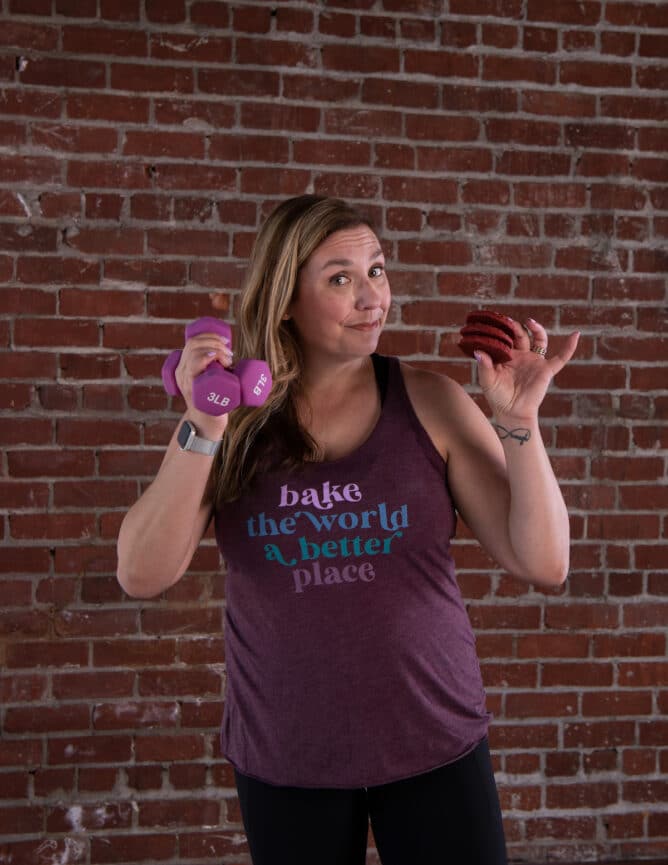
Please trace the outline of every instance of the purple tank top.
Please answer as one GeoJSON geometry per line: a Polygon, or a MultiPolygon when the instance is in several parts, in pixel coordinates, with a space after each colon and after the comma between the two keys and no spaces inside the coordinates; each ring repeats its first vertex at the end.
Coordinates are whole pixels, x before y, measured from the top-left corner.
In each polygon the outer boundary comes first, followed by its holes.
{"type": "Polygon", "coordinates": [[[267,472],[239,499],[216,513],[216,537],[227,564],[225,628],[227,687],[222,733],[223,753],[240,772],[275,785],[350,788],[383,784],[437,768],[466,754],[485,736],[489,721],[473,633],[455,577],[450,547],[456,520],[446,478],[446,466],[412,408],[397,358],[388,358],[387,390],[379,420],[368,440],[352,454],[338,460],[308,464],[295,472],[267,472]]]}

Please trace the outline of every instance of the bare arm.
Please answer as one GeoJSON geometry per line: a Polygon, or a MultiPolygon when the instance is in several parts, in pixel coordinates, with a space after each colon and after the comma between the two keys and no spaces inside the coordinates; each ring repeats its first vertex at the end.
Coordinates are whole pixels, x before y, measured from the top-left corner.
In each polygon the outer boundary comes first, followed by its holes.
{"type": "Polygon", "coordinates": [[[211,457],[181,450],[177,442],[175,430],[156,478],[127,513],[121,526],[117,543],[118,561],[117,577],[124,590],[133,597],[154,597],[178,581],[188,567],[211,518],[212,508],[210,503],[204,503],[203,498],[212,463],[211,457]]]}
{"type": "Polygon", "coordinates": [[[508,364],[494,366],[488,356],[483,355],[479,362],[480,381],[494,415],[493,426],[459,385],[441,377],[411,375],[415,382],[409,389],[422,421],[448,463],[448,480],[458,510],[480,543],[501,566],[516,577],[538,585],[553,586],[563,582],[568,574],[570,537],[567,511],[541,438],[538,422],[538,408],[551,378],[571,357],[577,344],[577,334],[570,338],[562,353],[548,361],[529,350],[529,340],[517,325],[517,352],[508,364]]]}
{"type": "MultiPolygon", "coordinates": [[[[118,560],[117,577],[124,590],[133,597],[153,597],[177,582],[187,569],[211,518],[212,504],[203,500],[213,462],[212,457],[179,449],[175,430],[155,479],[125,516],[120,529],[117,546],[118,560]]],[[[201,437],[213,440],[222,438],[227,422],[227,416],[215,417],[201,413],[191,405],[192,379],[215,359],[229,367],[232,356],[220,336],[205,334],[188,341],[176,372],[179,388],[186,401],[187,410],[184,416],[192,421],[201,437]]]]}

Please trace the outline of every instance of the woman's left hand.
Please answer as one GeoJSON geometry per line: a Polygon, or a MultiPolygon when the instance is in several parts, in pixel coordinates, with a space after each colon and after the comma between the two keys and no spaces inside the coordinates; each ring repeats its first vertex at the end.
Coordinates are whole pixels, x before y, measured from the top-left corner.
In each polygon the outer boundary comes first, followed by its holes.
{"type": "Polygon", "coordinates": [[[535,420],[540,405],[552,379],[568,362],[575,352],[579,338],[579,332],[571,334],[557,354],[548,356],[548,336],[542,325],[532,319],[528,319],[525,326],[511,319],[506,319],[514,334],[514,343],[511,360],[505,363],[495,365],[484,351],[477,352],[479,384],[496,419],[511,418],[514,422],[535,420]]]}

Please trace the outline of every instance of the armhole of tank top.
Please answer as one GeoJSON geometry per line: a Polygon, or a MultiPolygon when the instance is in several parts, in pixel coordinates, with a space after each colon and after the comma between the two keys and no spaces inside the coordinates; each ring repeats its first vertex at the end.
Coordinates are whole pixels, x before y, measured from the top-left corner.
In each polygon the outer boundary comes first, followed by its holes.
{"type": "Polygon", "coordinates": [[[395,391],[405,406],[408,419],[416,434],[417,440],[429,460],[443,475],[447,483],[447,462],[438,451],[429,434],[421,422],[414,408],[406,387],[400,360],[396,358],[388,358],[388,378],[391,382],[393,373],[395,377],[395,391]]]}
{"type": "Polygon", "coordinates": [[[389,374],[389,358],[373,352],[371,356],[376,381],[380,396],[381,406],[384,405],[387,393],[389,374]]]}

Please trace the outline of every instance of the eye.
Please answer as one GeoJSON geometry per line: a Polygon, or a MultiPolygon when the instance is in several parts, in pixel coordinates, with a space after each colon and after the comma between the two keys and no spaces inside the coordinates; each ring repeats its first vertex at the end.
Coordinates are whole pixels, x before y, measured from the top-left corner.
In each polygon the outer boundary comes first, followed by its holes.
{"type": "Polygon", "coordinates": [[[331,277],[329,281],[331,285],[340,286],[344,286],[348,281],[348,277],[344,274],[340,273],[331,277]]]}
{"type": "Polygon", "coordinates": [[[380,276],[384,273],[384,266],[379,264],[380,265],[375,265],[371,268],[369,272],[369,276],[376,278],[380,276]]]}

